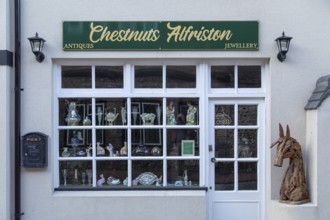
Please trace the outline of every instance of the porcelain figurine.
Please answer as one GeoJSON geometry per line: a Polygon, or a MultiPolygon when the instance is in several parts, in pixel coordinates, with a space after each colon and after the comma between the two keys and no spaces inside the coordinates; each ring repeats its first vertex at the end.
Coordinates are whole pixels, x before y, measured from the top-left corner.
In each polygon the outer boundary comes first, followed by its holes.
{"type": "Polygon", "coordinates": [[[121,183],[121,180],[119,179],[117,179],[111,176],[107,179],[107,183],[110,185],[117,185],[121,183]]]}
{"type": "Polygon", "coordinates": [[[70,153],[68,149],[68,147],[64,147],[62,152],[61,155],[63,157],[70,157],[71,154],[70,153]]]}
{"type": "Polygon", "coordinates": [[[83,125],[88,126],[90,126],[92,123],[91,119],[87,116],[86,116],[83,122],[83,125]]]}
{"type": "Polygon", "coordinates": [[[186,118],[186,125],[195,125],[195,115],[197,111],[197,108],[192,105],[191,103],[187,103],[188,107],[186,118]]]}
{"type": "Polygon", "coordinates": [[[169,106],[166,107],[166,124],[169,125],[176,125],[175,112],[174,102],[170,102],[169,106]]]}
{"type": "Polygon", "coordinates": [[[188,171],[186,170],[184,170],[183,179],[183,183],[186,187],[188,184],[188,171]]]}
{"type": "Polygon", "coordinates": [[[106,148],[106,151],[107,149],[109,153],[109,157],[113,157],[114,155],[113,148],[114,148],[112,144],[110,142],[106,148]]]}
{"type": "Polygon", "coordinates": [[[69,102],[67,109],[68,111],[67,118],[66,116],[65,120],[69,126],[75,126],[79,125],[79,123],[81,120],[81,118],[78,112],[77,107],[77,103],[75,102],[69,102]]]}
{"type": "Polygon", "coordinates": [[[85,149],[87,156],[87,157],[91,157],[92,156],[91,151],[92,149],[91,145],[85,149]]]}
{"type": "Polygon", "coordinates": [[[100,144],[100,142],[97,142],[97,156],[104,156],[105,154],[105,150],[100,144]]]}
{"type": "Polygon", "coordinates": [[[120,156],[127,156],[128,154],[128,149],[127,142],[124,142],[124,146],[120,149],[120,156]]]}
{"type": "Polygon", "coordinates": [[[116,113],[116,108],[114,108],[114,112],[108,112],[105,116],[105,120],[107,121],[107,125],[108,125],[112,126],[114,121],[116,120],[119,114],[120,113],[116,113]]]}
{"type": "Polygon", "coordinates": [[[105,179],[103,174],[100,174],[100,178],[101,179],[97,180],[97,184],[98,186],[102,186],[103,184],[104,182],[105,184],[105,179]]]}

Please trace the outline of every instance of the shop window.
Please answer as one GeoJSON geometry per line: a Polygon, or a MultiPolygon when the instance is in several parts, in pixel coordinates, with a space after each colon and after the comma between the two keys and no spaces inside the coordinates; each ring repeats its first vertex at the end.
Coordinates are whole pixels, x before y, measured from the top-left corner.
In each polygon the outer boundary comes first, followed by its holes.
{"type": "Polygon", "coordinates": [[[92,70],[91,66],[62,66],[62,88],[76,88],[74,89],[83,88],[92,88],[92,70]]]}
{"type": "Polygon", "coordinates": [[[95,69],[95,83],[96,88],[123,88],[123,66],[96,66],[95,69]]]}
{"type": "Polygon", "coordinates": [[[199,187],[201,183],[200,178],[200,117],[199,113],[200,97],[197,90],[192,92],[188,95],[181,95],[185,88],[196,88],[196,66],[169,66],[140,66],[127,67],[126,73],[122,66],[62,66],[61,77],[62,82],[61,87],[57,90],[56,109],[58,115],[55,119],[57,124],[56,135],[56,170],[56,187],[68,189],[83,189],[106,188],[124,189],[128,187],[144,188],[149,187],[199,187]],[[159,88],[164,88],[166,84],[177,90],[168,97],[159,88]],[[149,88],[148,92],[144,94],[134,92],[134,88],[149,88]],[[187,74],[186,84],[173,82],[177,80],[183,82],[183,74],[187,74]],[[130,78],[130,69],[134,69],[134,77],[130,78]],[[121,92],[113,93],[113,88],[121,89],[121,92]],[[79,88],[89,88],[88,92],[79,90],[79,88]],[[87,87],[85,81],[89,81],[87,87]],[[83,82],[83,87],[79,82],[83,82]],[[68,82],[72,80],[77,82],[68,82]]]}
{"type": "Polygon", "coordinates": [[[222,66],[211,66],[211,89],[235,89],[233,88],[253,89],[262,88],[261,79],[262,76],[261,71],[261,65],[243,65],[233,66],[235,65],[229,66],[224,65],[222,66]]]}

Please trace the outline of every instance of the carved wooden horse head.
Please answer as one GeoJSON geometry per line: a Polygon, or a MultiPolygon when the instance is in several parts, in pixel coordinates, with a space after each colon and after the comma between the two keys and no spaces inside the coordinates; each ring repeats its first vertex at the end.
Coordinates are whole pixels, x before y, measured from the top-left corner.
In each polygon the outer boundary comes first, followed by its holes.
{"type": "Polygon", "coordinates": [[[276,154],[274,160],[274,165],[281,167],[284,159],[289,158],[290,162],[289,166],[284,176],[281,187],[280,194],[280,201],[293,204],[300,204],[305,203],[310,201],[306,183],[304,169],[302,153],[301,147],[299,143],[295,139],[291,137],[289,128],[287,125],[286,136],[284,136],[284,132],[282,127],[280,123],[279,128],[279,139],[273,143],[272,142],[271,148],[277,144],[277,149],[276,154]]]}

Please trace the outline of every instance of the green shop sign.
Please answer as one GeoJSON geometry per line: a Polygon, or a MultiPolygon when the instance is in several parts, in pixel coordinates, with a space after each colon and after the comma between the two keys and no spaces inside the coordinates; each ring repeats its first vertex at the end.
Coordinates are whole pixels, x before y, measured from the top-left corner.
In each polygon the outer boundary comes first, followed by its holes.
{"type": "Polygon", "coordinates": [[[63,50],[67,51],[78,50],[92,51],[93,50],[238,50],[242,51],[247,50],[258,50],[258,21],[181,21],[143,22],[100,22],[96,21],[92,22],[83,21],[79,22],[63,22],[63,50]]]}

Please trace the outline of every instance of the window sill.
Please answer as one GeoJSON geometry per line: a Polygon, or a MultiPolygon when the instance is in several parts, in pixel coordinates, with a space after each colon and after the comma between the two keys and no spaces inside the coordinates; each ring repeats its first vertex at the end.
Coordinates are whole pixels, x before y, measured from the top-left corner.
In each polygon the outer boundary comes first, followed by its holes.
{"type": "Polygon", "coordinates": [[[174,187],[170,186],[162,187],[142,186],[134,187],[117,186],[113,186],[105,187],[107,186],[97,187],[73,187],[68,186],[64,187],[60,187],[53,189],[56,191],[196,191],[206,191],[209,189],[206,187],[196,187],[192,186],[188,187],[174,187]]]}

